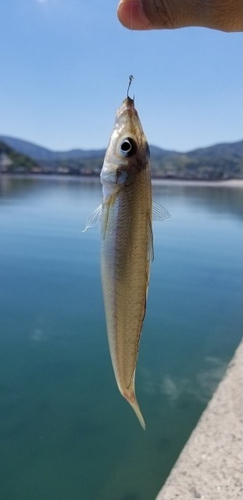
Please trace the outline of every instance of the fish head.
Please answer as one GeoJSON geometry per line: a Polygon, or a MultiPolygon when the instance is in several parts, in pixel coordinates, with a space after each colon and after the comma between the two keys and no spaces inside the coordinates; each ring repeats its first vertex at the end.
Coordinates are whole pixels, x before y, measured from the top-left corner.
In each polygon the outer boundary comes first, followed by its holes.
{"type": "Polygon", "coordinates": [[[117,193],[122,189],[130,185],[135,181],[137,176],[143,169],[148,168],[149,162],[149,148],[145,134],[144,134],[140,120],[134,104],[134,100],[128,96],[122,103],[119,109],[117,110],[115,123],[104,159],[104,163],[101,172],[101,182],[103,186],[103,191],[104,199],[117,193]]]}

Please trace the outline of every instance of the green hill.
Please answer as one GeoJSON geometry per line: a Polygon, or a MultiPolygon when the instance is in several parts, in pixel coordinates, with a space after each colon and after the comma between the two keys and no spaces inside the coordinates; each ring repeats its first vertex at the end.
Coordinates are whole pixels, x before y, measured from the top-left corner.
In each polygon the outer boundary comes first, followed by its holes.
{"type": "Polygon", "coordinates": [[[3,172],[12,173],[28,173],[41,171],[41,169],[35,160],[23,154],[16,151],[0,139],[0,172],[5,173],[3,172]]]}
{"type": "Polygon", "coordinates": [[[234,143],[228,143],[215,145],[210,147],[197,149],[186,153],[172,154],[164,158],[155,158],[152,164],[153,175],[157,177],[168,178],[190,179],[209,180],[236,178],[243,178],[242,149],[242,140],[234,143]]]}

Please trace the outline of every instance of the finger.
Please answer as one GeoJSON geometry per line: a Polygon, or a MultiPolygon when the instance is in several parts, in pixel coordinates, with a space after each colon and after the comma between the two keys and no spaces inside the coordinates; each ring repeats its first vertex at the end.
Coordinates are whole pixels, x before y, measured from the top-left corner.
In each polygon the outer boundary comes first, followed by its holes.
{"type": "Polygon", "coordinates": [[[137,30],[160,29],[172,29],[193,26],[200,26],[229,32],[242,31],[242,0],[211,0],[207,2],[204,0],[120,0],[118,7],[118,17],[120,21],[125,27],[137,30]]]}
{"type": "Polygon", "coordinates": [[[146,16],[143,9],[142,4],[139,0],[120,0],[117,11],[118,18],[122,25],[128,29],[143,30],[151,29],[152,27],[150,22],[146,16]]]}

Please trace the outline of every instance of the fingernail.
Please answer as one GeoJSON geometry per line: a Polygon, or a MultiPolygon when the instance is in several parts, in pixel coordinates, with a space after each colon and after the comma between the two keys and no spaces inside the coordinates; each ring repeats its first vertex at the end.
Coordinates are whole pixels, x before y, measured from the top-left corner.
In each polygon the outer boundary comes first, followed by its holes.
{"type": "Polygon", "coordinates": [[[118,16],[120,21],[125,27],[139,30],[147,29],[150,27],[150,23],[144,12],[143,6],[141,1],[137,0],[120,0],[118,7],[118,16]]]}

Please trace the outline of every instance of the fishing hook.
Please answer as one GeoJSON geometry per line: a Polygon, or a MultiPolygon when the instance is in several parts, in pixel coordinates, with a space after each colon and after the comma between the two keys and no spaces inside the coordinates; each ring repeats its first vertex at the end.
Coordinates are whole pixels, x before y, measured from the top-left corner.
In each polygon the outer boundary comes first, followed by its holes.
{"type": "Polygon", "coordinates": [[[132,75],[129,76],[129,81],[127,91],[127,98],[129,98],[129,93],[130,87],[132,83],[133,79],[134,81],[134,76],[132,75]]]}

